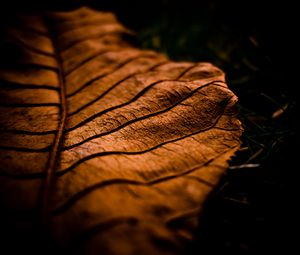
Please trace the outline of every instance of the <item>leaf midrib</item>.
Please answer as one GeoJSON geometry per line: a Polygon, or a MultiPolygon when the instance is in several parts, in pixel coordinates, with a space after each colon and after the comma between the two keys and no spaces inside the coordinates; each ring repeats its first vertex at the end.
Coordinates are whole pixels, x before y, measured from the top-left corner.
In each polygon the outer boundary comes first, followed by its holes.
{"type": "Polygon", "coordinates": [[[49,221],[49,195],[53,186],[56,168],[58,163],[60,148],[63,142],[64,136],[64,130],[66,125],[67,115],[66,85],[65,80],[63,68],[62,60],[57,43],[56,38],[55,31],[52,25],[51,26],[51,21],[44,17],[44,23],[47,28],[49,32],[49,37],[52,41],[54,56],[57,62],[58,68],[57,72],[59,84],[60,108],[60,115],[61,117],[51,150],[49,156],[47,164],[45,171],[45,177],[42,183],[41,191],[40,212],[42,226],[45,227],[47,232],[49,221]]]}

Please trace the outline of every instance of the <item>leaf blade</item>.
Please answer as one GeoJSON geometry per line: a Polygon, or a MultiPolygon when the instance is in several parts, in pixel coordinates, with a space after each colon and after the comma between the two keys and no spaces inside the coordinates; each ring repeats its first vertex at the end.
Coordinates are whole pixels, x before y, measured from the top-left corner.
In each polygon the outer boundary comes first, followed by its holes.
{"type": "MultiPolygon", "coordinates": [[[[28,44],[35,48],[33,56],[47,50],[56,61],[47,63],[56,70],[38,71],[11,69],[0,69],[0,78],[17,84],[17,90],[3,89],[5,96],[12,97],[16,105],[11,107],[15,115],[10,120],[6,104],[0,112],[3,116],[3,133],[4,141],[1,148],[11,154],[0,157],[1,162],[4,167],[0,180],[8,185],[1,187],[1,196],[12,205],[4,205],[5,210],[33,210],[37,208],[42,211],[42,224],[47,224],[59,249],[73,250],[78,248],[82,254],[97,254],[100,250],[106,254],[179,254],[184,248],[185,239],[192,239],[191,233],[197,225],[197,219],[206,198],[227,167],[227,162],[240,145],[241,125],[231,111],[238,98],[227,88],[223,72],[209,63],[175,63],[158,53],[136,49],[124,40],[122,34],[130,32],[116,21],[113,15],[99,12],[84,7],[72,12],[45,14],[40,20],[41,31],[46,31],[47,36],[39,34],[28,38],[25,32],[12,32],[24,43],[24,53],[29,51],[28,44]],[[31,158],[25,153],[35,153],[46,147],[45,157],[31,158]],[[31,195],[20,203],[15,197],[18,192],[31,195]],[[39,88],[38,99],[30,95],[33,85],[39,88]],[[48,93],[44,86],[59,88],[48,93]],[[55,112],[44,111],[59,104],[55,112]],[[192,223],[185,223],[186,219],[190,219],[192,223]],[[24,110],[18,111],[17,106],[24,110]]],[[[44,58],[31,57],[24,65],[34,63],[37,69],[42,68],[44,58]]]]}

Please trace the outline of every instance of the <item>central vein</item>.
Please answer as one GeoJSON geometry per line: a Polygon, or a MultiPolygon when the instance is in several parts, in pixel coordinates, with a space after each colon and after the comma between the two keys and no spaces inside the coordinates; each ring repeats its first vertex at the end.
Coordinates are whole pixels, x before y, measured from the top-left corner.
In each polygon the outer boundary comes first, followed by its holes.
{"type": "Polygon", "coordinates": [[[55,173],[57,166],[59,158],[60,148],[62,144],[67,115],[66,91],[64,74],[61,56],[57,45],[55,32],[53,28],[48,20],[44,23],[48,26],[49,35],[52,39],[53,49],[57,62],[58,67],[58,71],[57,76],[58,74],[60,101],[60,120],[57,131],[50,153],[47,165],[45,172],[45,178],[42,186],[41,201],[41,210],[42,224],[47,226],[49,217],[49,197],[54,181],[55,173]]]}

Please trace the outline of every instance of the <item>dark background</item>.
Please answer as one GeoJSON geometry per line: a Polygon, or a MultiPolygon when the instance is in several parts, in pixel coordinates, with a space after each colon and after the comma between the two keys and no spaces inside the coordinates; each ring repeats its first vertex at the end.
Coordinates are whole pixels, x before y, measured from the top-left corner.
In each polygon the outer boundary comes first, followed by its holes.
{"type": "Polygon", "coordinates": [[[226,73],[229,86],[239,98],[240,117],[245,127],[242,149],[229,165],[238,167],[229,169],[207,204],[204,214],[201,218],[201,225],[196,234],[197,238],[190,246],[190,255],[199,254],[268,254],[274,252],[282,252],[286,255],[291,244],[288,237],[292,222],[291,217],[292,207],[290,185],[296,170],[296,88],[298,84],[290,57],[296,51],[289,30],[292,22],[287,18],[290,14],[287,2],[246,1],[213,1],[171,0],[135,1],[107,0],[72,1],[29,1],[11,1],[1,9],[1,13],[8,13],[18,11],[65,10],[74,8],[84,4],[103,10],[114,11],[123,23],[137,32],[137,44],[143,48],[150,48],[163,52],[175,60],[209,61],[223,69],[226,73]],[[272,115],[276,112],[280,114],[276,118],[272,115]],[[256,164],[248,168],[249,164],[256,164]]]}

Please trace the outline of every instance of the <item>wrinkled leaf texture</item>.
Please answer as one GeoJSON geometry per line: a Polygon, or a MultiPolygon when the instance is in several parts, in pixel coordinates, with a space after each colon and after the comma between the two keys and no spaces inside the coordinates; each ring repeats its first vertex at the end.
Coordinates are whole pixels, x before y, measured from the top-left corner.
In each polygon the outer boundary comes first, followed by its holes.
{"type": "Polygon", "coordinates": [[[21,15],[10,18],[2,32],[1,49],[4,57],[0,60],[1,100],[0,115],[1,129],[0,178],[1,212],[1,223],[13,231],[12,239],[30,233],[42,233],[56,249],[73,254],[179,254],[184,251],[186,243],[193,239],[192,234],[197,224],[204,202],[226,168],[229,159],[239,147],[242,129],[234,108],[237,98],[228,88],[222,71],[209,63],[173,62],[162,54],[153,51],[137,49],[125,39],[134,34],[118,22],[113,14],[82,8],[69,12],[57,12],[29,15],[21,15]]]}

